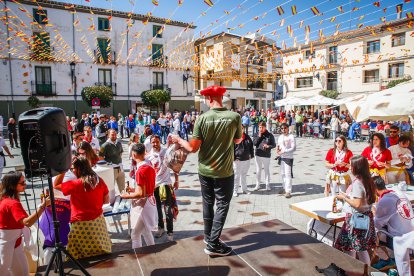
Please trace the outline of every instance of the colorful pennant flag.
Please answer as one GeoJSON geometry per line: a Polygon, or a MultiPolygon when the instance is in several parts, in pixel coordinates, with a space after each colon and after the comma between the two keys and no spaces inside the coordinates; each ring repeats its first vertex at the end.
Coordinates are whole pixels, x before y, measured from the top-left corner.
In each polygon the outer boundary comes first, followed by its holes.
{"type": "Polygon", "coordinates": [[[337,7],[338,11],[342,13],[344,13],[343,7],[342,6],[338,6],[340,7],[337,7]]]}
{"type": "Polygon", "coordinates": [[[320,16],[321,15],[319,11],[316,6],[312,6],[314,7],[311,7],[311,11],[312,11],[314,15],[320,16]]]}
{"type": "Polygon", "coordinates": [[[184,0],[178,0],[178,5],[181,6],[182,5],[184,0]]]}
{"type": "Polygon", "coordinates": [[[211,0],[204,0],[204,4],[205,2],[208,6],[212,7],[214,4],[211,0]]]}
{"type": "Polygon", "coordinates": [[[282,19],[280,22],[280,27],[282,27],[284,25],[285,21],[285,19],[282,19]]]}
{"type": "Polygon", "coordinates": [[[336,16],[332,16],[334,17],[331,17],[330,22],[334,22],[336,20],[336,16]]]}
{"type": "Polygon", "coordinates": [[[302,28],[303,26],[304,20],[301,20],[299,24],[299,28],[302,28]]]}
{"type": "Polygon", "coordinates": [[[413,12],[407,12],[406,15],[407,19],[408,17],[409,19],[414,17],[413,12]]]}
{"type": "Polygon", "coordinates": [[[160,3],[156,0],[152,0],[152,4],[155,4],[153,5],[158,6],[159,4],[160,3]]]}
{"type": "Polygon", "coordinates": [[[374,2],[373,5],[377,7],[380,7],[380,2],[374,2]]]}
{"type": "Polygon", "coordinates": [[[403,4],[398,4],[396,7],[396,11],[397,13],[401,13],[402,11],[403,4]]]}
{"type": "Polygon", "coordinates": [[[279,15],[283,15],[284,13],[284,11],[282,7],[280,6],[278,6],[277,9],[279,15]]]}
{"type": "Polygon", "coordinates": [[[297,10],[296,5],[293,5],[292,7],[291,5],[292,15],[296,15],[297,14],[297,10]]]}

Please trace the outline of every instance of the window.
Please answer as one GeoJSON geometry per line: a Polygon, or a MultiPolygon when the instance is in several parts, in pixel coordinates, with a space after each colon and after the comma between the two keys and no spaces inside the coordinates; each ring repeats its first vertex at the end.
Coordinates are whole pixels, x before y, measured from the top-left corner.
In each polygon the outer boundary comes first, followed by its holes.
{"type": "Polygon", "coordinates": [[[394,64],[389,64],[388,77],[389,78],[400,78],[404,76],[404,63],[396,63],[394,64]]]}
{"type": "Polygon", "coordinates": [[[38,22],[39,24],[44,25],[48,23],[47,10],[39,9],[33,9],[33,20],[34,22],[38,22]]]}
{"type": "Polygon", "coordinates": [[[315,52],[314,50],[311,54],[311,50],[306,50],[305,53],[305,58],[307,59],[311,58],[309,57],[315,58],[315,52]]]}
{"type": "Polygon", "coordinates": [[[152,44],[152,60],[154,61],[158,61],[162,58],[163,54],[163,45],[159,44],[152,44]]]}
{"type": "Polygon", "coordinates": [[[45,32],[33,32],[33,43],[32,47],[33,53],[36,57],[37,58],[46,58],[50,53],[51,48],[50,45],[50,37],[49,33],[45,32]]]}
{"type": "Polygon", "coordinates": [[[153,89],[163,89],[163,72],[153,72],[153,89]]]}
{"type": "Polygon", "coordinates": [[[377,53],[380,52],[380,40],[374,40],[376,41],[371,41],[367,42],[367,46],[366,51],[367,54],[377,53]]]}
{"type": "Polygon", "coordinates": [[[157,25],[153,25],[153,37],[162,38],[162,31],[161,33],[162,26],[157,25]]]}
{"type": "Polygon", "coordinates": [[[372,83],[379,82],[379,69],[375,69],[377,70],[370,70],[364,71],[364,83],[372,83]]]}
{"type": "Polygon", "coordinates": [[[51,67],[35,66],[35,88],[34,92],[38,95],[51,95],[53,94],[51,76],[51,67]]]}
{"type": "Polygon", "coordinates": [[[395,47],[405,45],[405,33],[401,33],[397,34],[393,34],[391,38],[392,40],[392,47],[395,47]]]}
{"type": "Polygon", "coordinates": [[[98,85],[112,86],[112,70],[110,69],[98,69],[98,79],[99,83],[98,85]]]}
{"type": "Polygon", "coordinates": [[[296,84],[296,88],[300,88],[313,87],[313,78],[311,75],[310,77],[306,77],[296,78],[295,80],[296,84]]]}
{"type": "Polygon", "coordinates": [[[107,63],[108,63],[109,59],[110,47],[110,39],[104,38],[97,38],[98,48],[99,48],[99,52],[97,56],[98,61],[101,61],[101,57],[102,58],[102,62],[107,63]]]}
{"type": "Polygon", "coordinates": [[[337,64],[337,55],[338,51],[337,50],[337,46],[331,46],[333,47],[329,47],[329,64],[337,64]]]}
{"type": "Polygon", "coordinates": [[[101,31],[109,31],[110,29],[109,19],[107,18],[103,18],[99,17],[98,20],[98,30],[101,31]]]}

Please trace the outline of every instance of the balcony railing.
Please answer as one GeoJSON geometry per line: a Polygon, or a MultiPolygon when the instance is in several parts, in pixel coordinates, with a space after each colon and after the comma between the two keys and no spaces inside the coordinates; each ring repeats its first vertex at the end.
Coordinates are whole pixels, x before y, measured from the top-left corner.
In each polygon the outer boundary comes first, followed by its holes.
{"type": "Polygon", "coordinates": [[[32,93],[32,95],[41,96],[52,96],[56,95],[56,82],[44,83],[33,81],[31,81],[32,93]]]}
{"type": "Polygon", "coordinates": [[[264,82],[262,81],[255,81],[251,82],[248,82],[247,84],[247,88],[250,89],[264,89],[264,82]]]}
{"type": "Polygon", "coordinates": [[[115,64],[116,62],[116,52],[114,51],[110,51],[106,53],[102,54],[99,50],[94,50],[94,56],[97,62],[102,63],[100,62],[107,64],[115,64]]]}
{"type": "Polygon", "coordinates": [[[150,84],[150,90],[158,90],[158,89],[162,90],[169,91],[169,89],[168,85],[160,84],[150,84]]]}
{"type": "Polygon", "coordinates": [[[106,86],[112,89],[113,96],[114,95],[118,94],[117,93],[117,84],[114,82],[95,82],[95,85],[98,86],[106,86]]]}
{"type": "Polygon", "coordinates": [[[327,90],[333,90],[337,91],[337,82],[328,82],[327,85],[327,90]]]}

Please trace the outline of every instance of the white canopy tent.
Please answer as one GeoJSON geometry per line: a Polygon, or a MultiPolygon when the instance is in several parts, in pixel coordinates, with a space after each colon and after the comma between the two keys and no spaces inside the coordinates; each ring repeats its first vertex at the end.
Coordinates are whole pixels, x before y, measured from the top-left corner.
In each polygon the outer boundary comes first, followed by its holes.
{"type": "Polygon", "coordinates": [[[286,98],[281,100],[275,101],[274,104],[279,107],[282,106],[296,106],[307,105],[302,103],[306,102],[305,101],[305,100],[300,98],[294,97],[289,97],[291,98],[286,98]]]}
{"type": "Polygon", "coordinates": [[[400,120],[408,120],[409,115],[414,115],[414,81],[409,81],[398,85],[392,88],[366,95],[362,95],[347,99],[342,100],[342,103],[345,104],[353,118],[358,122],[364,121],[368,119],[383,120],[389,120],[393,121],[400,120]]]}

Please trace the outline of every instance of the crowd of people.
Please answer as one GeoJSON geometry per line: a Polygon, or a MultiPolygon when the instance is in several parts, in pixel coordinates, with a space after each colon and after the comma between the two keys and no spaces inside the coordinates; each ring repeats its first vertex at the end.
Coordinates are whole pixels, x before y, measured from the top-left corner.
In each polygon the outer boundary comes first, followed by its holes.
{"type": "MultiPolygon", "coordinates": [[[[346,140],[359,131],[347,112],[327,111],[313,112],[308,111],[248,110],[239,113],[229,110],[223,105],[222,98],[226,88],[213,86],[201,91],[211,109],[207,112],[187,112],[160,113],[155,117],[145,112],[115,117],[97,113],[83,114],[80,119],[67,117],[67,125],[72,138],[72,165],[70,170],[55,177],[53,183],[57,203],[69,207],[67,218],[61,217],[61,231],[67,236],[61,242],[75,258],[82,258],[111,252],[111,243],[103,215],[102,206],[110,202],[109,191],[105,182],[94,169],[99,162],[105,161],[114,171],[115,197],[130,200],[132,229],[131,236],[132,248],[141,247],[143,238],[147,246],[155,243],[152,229],[159,227],[154,238],[160,238],[166,233],[168,240],[173,241],[174,225],[178,212],[175,192],[179,187],[179,172],[172,169],[167,160],[170,148],[179,148],[188,153],[198,152],[198,170],[203,208],[205,253],[211,256],[223,256],[231,254],[232,249],[220,240],[232,197],[237,197],[240,192],[248,194],[261,188],[263,169],[265,190],[270,190],[270,162],[273,152],[279,164],[283,187],[280,193],[287,198],[292,197],[293,160],[296,147],[296,138],[308,135],[319,137],[332,137],[335,145],[326,153],[325,164],[328,170],[324,193],[344,202],[345,221],[334,247],[369,263],[368,253],[375,245],[375,227],[389,226],[398,236],[414,230],[414,214],[411,205],[402,207],[410,219],[405,222],[394,217],[401,211],[387,208],[395,201],[391,196],[395,194],[385,189],[385,184],[403,181],[413,184],[413,166],[414,142],[410,124],[406,122],[387,123],[370,121],[359,126],[360,130],[367,127],[371,130],[368,137],[370,144],[358,155],[354,156],[346,140]],[[355,212],[365,215],[370,223],[368,229],[353,229],[352,218],[355,212]],[[253,157],[256,167],[256,185],[251,191],[247,187],[247,174],[253,157]],[[129,164],[124,164],[122,157],[124,150],[122,142],[123,138],[129,138],[128,147],[129,164]],[[125,167],[129,167],[134,186],[126,185],[125,167]],[[280,134],[276,140],[274,134],[280,134]]],[[[15,258],[21,259],[23,252],[21,243],[22,229],[26,226],[30,226],[39,218],[50,216],[50,201],[47,196],[30,217],[24,210],[19,199],[26,186],[24,175],[12,171],[2,178],[0,193],[0,272],[12,271],[16,273],[27,270],[24,264],[14,262],[15,258]]],[[[16,128],[11,126],[9,130],[11,147],[18,146],[16,128]]],[[[0,147],[12,157],[4,139],[0,137],[0,147]]],[[[51,254],[53,238],[44,247],[51,254]]],[[[10,120],[12,126],[16,121],[10,120]]],[[[398,194],[400,200],[404,195],[398,194]]]]}

